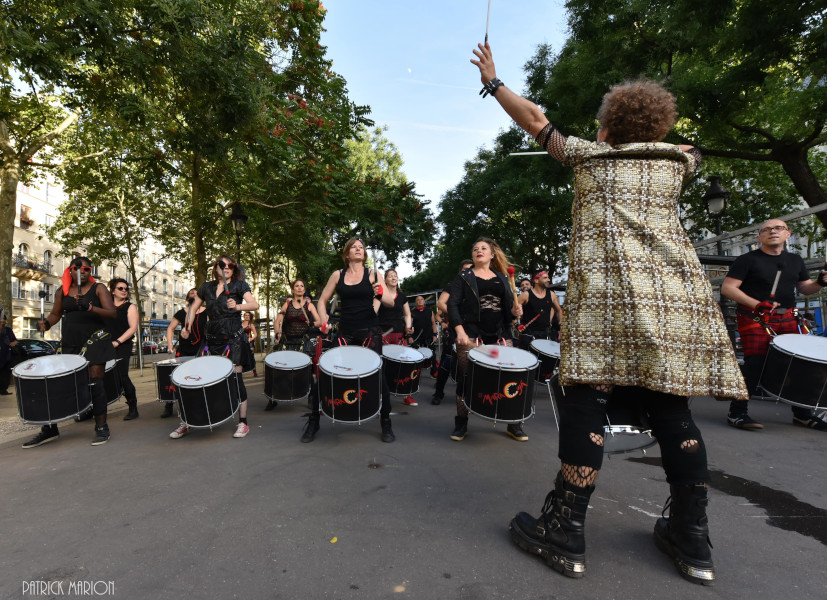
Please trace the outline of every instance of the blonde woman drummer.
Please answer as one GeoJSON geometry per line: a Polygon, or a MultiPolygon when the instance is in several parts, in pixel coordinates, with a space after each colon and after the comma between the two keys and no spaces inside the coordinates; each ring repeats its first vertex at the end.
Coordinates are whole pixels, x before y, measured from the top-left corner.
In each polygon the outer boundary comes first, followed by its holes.
{"type": "MultiPolygon", "coordinates": [[[[358,238],[351,238],[345,245],[342,255],[346,268],[332,273],[317,302],[317,308],[320,319],[323,324],[328,322],[329,318],[326,308],[327,303],[336,292],[340,301],[340,318],[338,335],[335,345],[363,345],[382,355],[382,331],[374,305],[374,298],[379,297],[384,305],[393,306],[394,299],[383,293],[380,273],[374,269],[369,269],[365,266],[366,250],[364,243],[358,238]]],[[[380,420],[382,432],[381,438],[383,442],[393,442],[395,438],[391,425],[390,412],[390,390],[384,378],[382,378],[382,400],[380,412],[380,420]]],[[[320,426],[320,406],[318,385],[314,384],[311,394],[312,410],[300,442],[307,443],[312,442],[320,426]]]]}

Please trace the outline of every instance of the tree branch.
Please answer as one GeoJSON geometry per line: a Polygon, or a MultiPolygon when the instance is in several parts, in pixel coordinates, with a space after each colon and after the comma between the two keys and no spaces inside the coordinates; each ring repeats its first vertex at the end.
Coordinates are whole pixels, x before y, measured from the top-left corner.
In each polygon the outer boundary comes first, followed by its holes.
{"type": "Polygon", "coordinates": [[[37,138],[27,147],[21,150],[18,156],[18,160],[21,166],[24,166],[27,161],[30,158],[52,140],[61,134],[79,118],[81,110],[80,108],[76,108],[52,131],[37,138]]]}
{"type": "Polygon", "coordinates": [[[769,133],[763,130],[756,127],[741,125],[731,121],[726,121],[727,125],[728,125],[737,130],[746,133],[752,133],[760,136],[765,138],[771,142],[776,143],[779,141],[769,133]]]}
{"type": "Polygon", "coordinates": [[[701,147],[697,147],[703,155],[726,158],[734,158],[748,160],[767,162],[774,162],[775,160],[768,154],[762,154],[733,150],[728,150],[706,149],[701,147]]]}

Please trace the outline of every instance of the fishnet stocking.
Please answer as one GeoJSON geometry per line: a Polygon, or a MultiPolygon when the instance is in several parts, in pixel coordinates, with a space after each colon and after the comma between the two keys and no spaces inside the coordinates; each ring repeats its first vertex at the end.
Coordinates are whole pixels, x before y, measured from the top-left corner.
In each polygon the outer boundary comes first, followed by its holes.
{"type": "Polygon", "coordinates": [[[548,123],[540,132],[535,139],[552,157],[559,161],[564,160],[564,150],[566,142],[566,137],[556,130],[552,124],[548,123]]]}
{"type": "Polygon", "coordinates": [[[590,467],[570,465],[562,462],[561,467],[561,472],[565,480],[579,487],[586,487],[592,485],[596,479],[597,475],[599,471],[590,467]]]}

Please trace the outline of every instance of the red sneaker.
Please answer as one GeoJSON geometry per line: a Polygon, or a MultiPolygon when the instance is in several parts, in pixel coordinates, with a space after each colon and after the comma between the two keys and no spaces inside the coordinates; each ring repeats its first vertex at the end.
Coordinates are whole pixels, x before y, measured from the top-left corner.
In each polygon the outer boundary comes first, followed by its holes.
{"type": "Polygon", "coordinates": [[[409,396],[407,396],[403,401],[403,403],[409,406],[418,406],[418,404],[414,399],[413,397],[409,396]]]}

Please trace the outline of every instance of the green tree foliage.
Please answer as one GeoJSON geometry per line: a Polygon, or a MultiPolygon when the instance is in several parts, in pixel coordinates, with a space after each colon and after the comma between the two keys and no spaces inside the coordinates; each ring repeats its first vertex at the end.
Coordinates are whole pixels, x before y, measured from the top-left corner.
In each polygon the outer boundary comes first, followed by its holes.
{"type": "Polygon", "coordinates": [[[571,227],[570,211],[573,198],[571,172],[547,156],[508,156],[512,152],[537,150],[537,146],[520,130],[515,127],[498,135],[493,150],[481,149],[473,161],[466,162],[464,176],[460,183],[443,196],[439,220],[443,233],[436,254],[428,270],[407,279],[404,283],[408,289],[431,289],[441,287],[455,276],[458,262],[470,256],[472,245],[479,236],[494,238],[509,256],[519,274],[529,274],[541,267],[558,276],[567,265],[567,243],[571,227]]]}
{"type": "MultiPolygon", "coordinates": [[[[663,80],[677,97],[682,118],[671,141],[697,145],[707,157],[719,157],[727,161],[709,161],[717,169],[730,163],[733,176],[749,172],[759,177],[742,180],[734,186],[750,190],[750,197],[764,202],[781,201],[769,211],[778,214],[791,196],[775,197],[778,185],[770,182],[766,190],[758,188],[779,165],[800,196],[811,206],[827,202],[822,184],[824,173],[814,170],[815,147],[827,141],[827,83],[827,31],[824,2],[773,2],[769,0],[728,0],[704,4],[689,0],[570,0],[566,2],[571,36],[557,56],[543,45],[527,66],[530,96],[544,107],[550,120],[565,133],[593,137],[596,127],[594,120],[602,95],[611,84],[641,75],[663,80]],[[758,163],[748,168],[729,162],[734,159],[758,163]]],[[[754,208],[740,213],[746,217],[754,212],[754,208]]]]}

